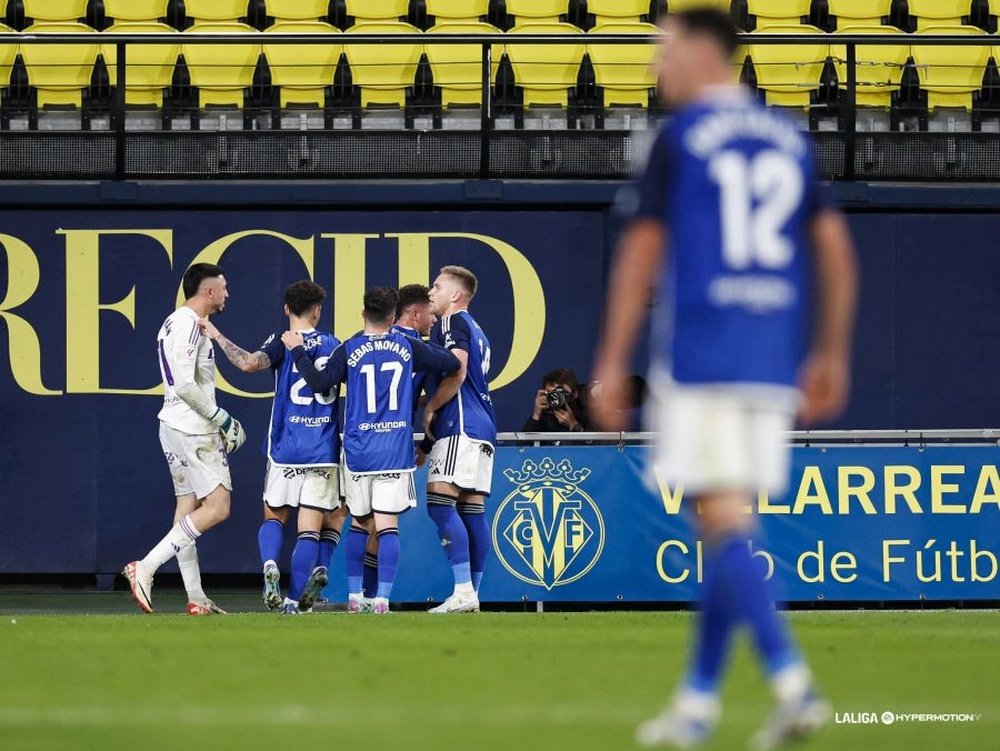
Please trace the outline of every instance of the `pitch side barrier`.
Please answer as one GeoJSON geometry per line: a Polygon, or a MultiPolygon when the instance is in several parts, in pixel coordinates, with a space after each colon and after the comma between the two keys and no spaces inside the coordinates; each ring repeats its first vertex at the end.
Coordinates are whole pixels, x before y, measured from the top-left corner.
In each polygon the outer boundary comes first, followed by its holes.
{"type": "MultiPolygon", "coordinates": [[[[789,491],[782,497],[759,496],[753,503],[763,528],[752,547],[763,572],[776,578],[781,598],[794,603],[954,601],[983,602],[1000,600],[1000,430],[953,430],[949,431],[815,431],[791,433],[792,469],[789,491]]],[[[494,547],[480,596],[490,602],[670,603],[693,600],[705,546],[693,535],[689,517],[697,512],[692,499],[647,464],[647,448],[654,436],[647,433],[505,434],[498,441],[492,496],[487,503],[494,547]]],[[[433,526],[420,510],[403,518],[404,558],[393,599],[418,603],[448,594],[448,572],[433,526]]],[[[329,594],[340,598],[339,584],[329,594]]]]}
{"type": "MultiPolygon", "coordinates": [[[[643,152],[641,143],[632,143],[634,130],[649,130],[666,113],[650,89],[649,103],[631,111],[605,105],[603,93],[585,64],[565,108],[525,128],[526,109],[516,81],[498,77],[503,50],[521,45],[648,45],[656,34],[432,34],[349,34],[349,39],[314,33],[271,33],[253,36],[253,45],[471,45],[480,47],[480,77],[463,83],[482,86],[477,122],[444,127],[440,92],[415,80],[408,92],[399,128],[364,125],[365,149],[356,140],[363,118],[359,91],[331,81],[317,130],[308,125],[306,111],[286,112],[274,89],[259,76],[246,90],[245,104],[221,118],[202,108],[190,85],[173,84],[162,108],[162,124],[149,129],[128,122],[129,49],[141,45],[248,45],[247,34],[194,32],[136,34],[130,33],[0,33],[0,45],[100,45],[103,50],[115,49],[112,72],[84,93],[76,132],[40,126],[30,87],[23,81],[7,90],[0,122],[0,141],[9,155],[0,162],[0,178],[46,178],[309,177],[434,177],[619,179],[631,173],[633,154],[643,152]],[[10,121],[27,112],[27,131],[11,129],[10,121]],[[190,126],[176,131],[170,122],[178,114],[189,118],[190,126]],[[349,123],[341,130],[334,121],[345,112],[349,123]]],[[[804,94],[807,101],[786,110],[802,110],[814,135],[814,148],[821,173],[830,179],[971,181],[1000,178],[1000,166],[992,154],[995,132],[982,132],[984,122],[1000,125],[1000,81],[993,62],[983,68],[982,86],[968,95],[963,114],[949,116],[937,132],[927,132],[936,115],[922,84],[919,64],[859,61],[858,49],[993,46],[992,35],[864,34],[754,34],[742,38],[756,47],[819,45],[829,51],[819,81],[784,80],[773,72],[759,88],[804,94]],[[887,128],[859,122],[859,67],[901,71],[861,83],[862,94],[893,93],[874,109],[886,111],[887,128]]],[[[746,59],[741,77],[753,87],[762,66],[796,70],[808,64],[746,59]]],[[[934,92],[967,92],[966,85],[937,80],[934,92]]]]}

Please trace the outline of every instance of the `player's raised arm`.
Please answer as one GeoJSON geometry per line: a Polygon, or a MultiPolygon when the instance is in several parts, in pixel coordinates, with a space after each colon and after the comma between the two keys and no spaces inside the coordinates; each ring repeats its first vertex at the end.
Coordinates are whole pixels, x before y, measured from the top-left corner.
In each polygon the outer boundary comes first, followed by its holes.
{"type": "Polygon", "coordinates": [[[850,385],[850,364],[855,314],[858,294],[858,270],[853,243],[844,216],[838,211],[827,208],[817,213],[810,226],[810,237],[813,249],[817,302],[812,345],[801,375],[801,388],[804,396],[799,415],[802,424],[809,425],[836,418],[846,406],[850,385]]]}
{"type": "Polygon", "coordinates": [[[272,361],[266,351],[248,352],[226,338],[209,319],[204,318],[199,320],[199,325],[206,336],[218,344],[230,362],[243,372],[252,373],[271,368],[272,361]]]}
{"type": "Polygon", "coordinates": [[[340,384],[346,380],[347,368],[345,349],[342,344],[334,351],[323,370],[317,369],[313,361],[304,347],[302,334],[298,332],[285,332],[282,336],[282,341],[289,350],[299,372],[313,391],[318,394],[329,393],[333,390],[339,388],[340,384]]]}
{"type": "MultiPolygon", "coordinates": [[[[461,366],[461,362],[455,354],[435,345],[429,344],[417,339],[413,339],[413,370],[423,372],[440,372],[452,374],[459,370],[461,366]]],[[[467,351],[465,360],[467,365],[467,351]]]]}

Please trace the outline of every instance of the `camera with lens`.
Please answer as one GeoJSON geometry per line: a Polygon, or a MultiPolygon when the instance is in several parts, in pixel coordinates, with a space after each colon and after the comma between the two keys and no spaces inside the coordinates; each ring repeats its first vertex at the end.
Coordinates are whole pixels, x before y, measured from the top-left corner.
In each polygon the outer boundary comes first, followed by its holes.
{"type": "Polygon", "coordinates": [[[571,392],[564,388],[559,386],[546,393],[546,397],[549,410],[563,409],[567,407],[569,398],[571,397],[571,392]]]}

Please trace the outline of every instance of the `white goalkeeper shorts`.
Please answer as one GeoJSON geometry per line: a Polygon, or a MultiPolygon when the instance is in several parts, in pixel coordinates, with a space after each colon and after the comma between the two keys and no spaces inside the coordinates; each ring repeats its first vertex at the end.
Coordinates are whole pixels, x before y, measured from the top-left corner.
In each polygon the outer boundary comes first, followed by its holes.
{"type": "Polygon", "coordinates": [[[428,457],[428,483],[438,482],[451,484],[463,493],[480,495],[487,497],[491,494],[495,447],[488,443],[474,440],[460,434],[440,439],[435,443],[428,457]]]}
{"type": "Polygon", "coordinates": [[[664,375],[651,375],[650,382],[652,398],[648,418],[658,437],[653,456],[653,462],[660,477],[672,488],[681,487],[688,498],[709,493],[738,491],[755,495],[763,489],[772,499],[787,491],[790,469],[790,451],[788,433],[793,427],[798,395],[794,390],[781,387],[679,385],[664,375]]]}
{"type": "Polygon", "coordinates": [[[303,507],[325,512],[337,509],[341,506],[340,489],[340,474],[338,465],[315,467],[303,467],[281,466],[268,461],[263,498],[265,503],[272,508],[290,507],[294,508],[303,507]]]}
{"type": "Polygon", "coordinates": [[[228,490],[233,490],[227,454],[223,444],[221,435],[218,431],[208,434],[195,435],[183,433],[161,422],[159,430],[160,443],[172,478],[175,496],[194,494],[197,499],[203,499],[221,485],[228,490]]]}
{"type": "Polygon", "coordinates": [[[416,490],[412,472],[372,474],[355,474],[345,467],[343,480],[347,506],[350,513],[355,518],[367,516],[373,512],[387,514],[400,514],[416,506],[416,490]]]}

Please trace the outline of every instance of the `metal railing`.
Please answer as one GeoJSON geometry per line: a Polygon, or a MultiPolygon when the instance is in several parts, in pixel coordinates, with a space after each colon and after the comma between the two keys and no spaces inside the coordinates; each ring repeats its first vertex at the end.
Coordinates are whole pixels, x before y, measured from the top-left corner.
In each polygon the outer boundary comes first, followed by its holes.
{"type": "MultiPolygon", "coordinates": [[[[930,429],[926,430],[799,430],[787,432],[789,444],[803,446],[832,445],[846,446],[877,445],[914,446],[937,445],[1000,445],[1000,429],[930,429]]],[[[497,442],[502,445],[524,446],[561,444],[574,446],[585,445],[645,445],[656,441],[656,433],[647,432],[504,432],[497,435],[497,442]]]]}
{"type": "MultiPolygon", "coordinates": [[[[490,178],[491,145],[496,133],[492,97],[493,89],[494,47],[529,44],[562,45],[635,45],[655,42],[658,35],[592,33],[584,34],[517,33],[489,34],[378,34],[358,33],[330,36],[312,33],[288,33],[250,34],[192,32],[176,33],[95,33],[0,33],[0,44],[35,45],[99,44],[103,46],[114,45],[116,49],[116,84],[110,110],[110,125],[115,137],[114,162],[116,179],[126,178],[126,91],[128,84],[128,50],[131,45],[179,44],[184,45],[244,45],[248,43],[274,45],[406,45],[421,44],[446,45],[479,45],[481,49],[481,93],[479,178],[490,178]]],[[[857,145],[858,46],[993,46],[995,41],[1000,47],[1000,37],[985,34],[981,36],[909,34],[875,35],[857,34],[787,34],[755,33],[742,35],[743,42],[758,45],[819,45],[843,47],[846,51],[846,78],[840,116],[843,126],[845,178],[852,179],[857,145]]]]}

